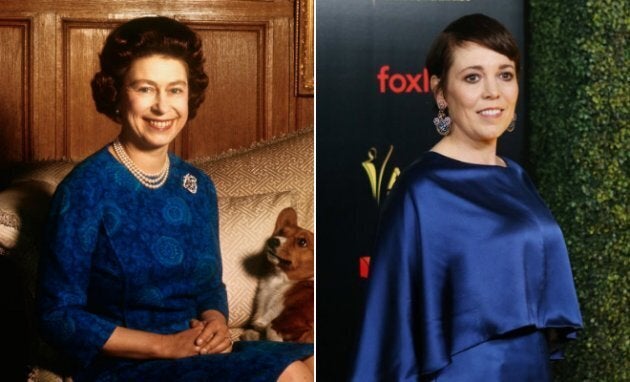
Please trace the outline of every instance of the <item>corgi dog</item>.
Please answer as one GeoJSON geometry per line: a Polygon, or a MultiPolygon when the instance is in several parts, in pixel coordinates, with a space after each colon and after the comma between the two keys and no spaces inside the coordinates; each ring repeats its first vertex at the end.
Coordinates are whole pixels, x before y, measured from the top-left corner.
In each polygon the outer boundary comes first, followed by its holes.
{"type": "Polygon", "coordinates": [[[269,340],[291,342],[314,342],[314,233],[297,225],[297,214],[293,208],[285,208],[278,216],[273,236],[267,240],[264,254],[269,262],[274,266],[270,274],[260,280],[256,296],[256,310],[251,322],[254,330],[247,330],[241,337],[246,340],[265,338],[269,340]]]}

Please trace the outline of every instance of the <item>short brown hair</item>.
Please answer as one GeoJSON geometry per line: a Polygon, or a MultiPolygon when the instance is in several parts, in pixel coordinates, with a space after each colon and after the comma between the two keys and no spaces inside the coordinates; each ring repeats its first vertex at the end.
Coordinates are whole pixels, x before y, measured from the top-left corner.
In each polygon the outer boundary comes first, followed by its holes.
{"type": "Polygon", "coordinates": [[[121,122],[117,109],[120,98],[124,77],[134,60],[156,54],[170,57],[181,60],[186,64],[188,77],[189,95],[188,105],[189,109],[189,120],[195,117],[198,108],[204,99],[204,92],[208,85],[208,78],[203,67],[205,60],[202,49],[202,42],[198,35],[187,26],[173,19],[165,17],[144,17],[131,20],[119,26],[110,33],[99,56],[101,71],[97,72],[91,82],[92,90],[92,95],[98,111],[106,115],[117,123],[121,122]]]}
{"type": "Polygon", "coordinates": [[[520,69],[520,53],[513,35],[497,20],[482,14],[471,14],[457,19],[446,27],[434,41],[429,51],[425,64],[430,76],[436,75],[440,80],[438,88],[445,91],[447,74],[453,63],[453,51],[455,47],[463,45],[468,42],[473,42],[506,56],[515,63],[515,69],[517,77],[520,69]]]}

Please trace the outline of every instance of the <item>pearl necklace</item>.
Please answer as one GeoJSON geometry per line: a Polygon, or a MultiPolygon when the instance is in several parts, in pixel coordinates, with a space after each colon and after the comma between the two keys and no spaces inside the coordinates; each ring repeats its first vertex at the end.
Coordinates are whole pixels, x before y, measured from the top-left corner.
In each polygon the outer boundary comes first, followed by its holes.
{"type": "Polygon", "coordinates": [[[116,155],[121,162],[141,184],[150,189],[156,189],[162,186],[166,181],[168,177],[170,166],[170,161],[168,155],[167,156],[164,166],[157,174],[148,174],[140,170],[126,152],[118,138],[111,144],[116,155]]]}

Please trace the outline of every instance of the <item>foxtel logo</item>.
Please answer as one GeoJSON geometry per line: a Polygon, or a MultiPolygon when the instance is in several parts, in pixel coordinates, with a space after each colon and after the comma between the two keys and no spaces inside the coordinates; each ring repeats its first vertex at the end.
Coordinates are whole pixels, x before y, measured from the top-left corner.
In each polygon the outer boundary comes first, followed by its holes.
{"type": "Polygon", "coordinates": [[[417,74],[411,73],[389,73],[390,69],[390,65],[382,65],[376,77],[379,83],[379,93],[386,93],[390,91],[394,93],[426,93],[430,91],[428,70],[425,67],[422,72],[417,74]]]}

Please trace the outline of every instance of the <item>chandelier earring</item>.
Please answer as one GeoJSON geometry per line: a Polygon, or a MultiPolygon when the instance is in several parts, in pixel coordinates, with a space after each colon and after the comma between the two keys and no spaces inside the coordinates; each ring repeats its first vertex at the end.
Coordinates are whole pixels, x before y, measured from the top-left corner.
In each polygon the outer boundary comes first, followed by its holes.
{"type": "Polygon", "coordinates": [[[437,105],[438,107],[438,115],[433,120],[436,130],[440,135],[445,136],[449,134],[450,130],[451,122],[451,118],[445,114],[445,110],[447,106],[443,101],[438,101],[437,105]]]}
{"type": "Polygon", "coordinates": [[[508,132],[512,132],[515,130],[517,118],[517,113],[515,112],[512,120],[508,126],[507,129],[508,132]]]}

